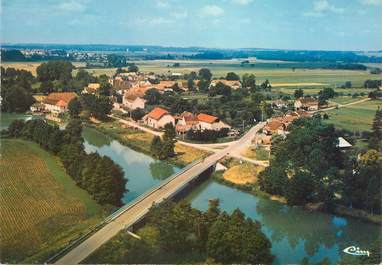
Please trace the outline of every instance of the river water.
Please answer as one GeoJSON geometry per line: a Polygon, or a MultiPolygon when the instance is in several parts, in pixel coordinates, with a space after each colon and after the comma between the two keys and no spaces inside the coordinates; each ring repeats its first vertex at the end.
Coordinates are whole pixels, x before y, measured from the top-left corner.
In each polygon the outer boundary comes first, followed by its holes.
{"type": "MultiPolygon", "coordinates": [[[[193,207],[202,210],[206,210],[210,199],[219,198],[222,210],[230,212],[237,208],[241,210],[249,217],[261,222],[263,231],[272,242],[272,252],[275,257],[274,264],[283,264],[300,263],[304,258],[311,262],[318,262],[328,257],[332,264],[337,263],[345,254],[350,261],[353,257],[342,252],[347,246],[357,246],[366,251],[381,231],[379,226],[363,222],[353,218],[346,218],[318,212],[311,212],[295,207],[290,207],[274,201],[252,195],[221,184],[209,179],[196,188],[185,198],[190,201],[193,207]]],[[[129,191],[124,195],[123,202],[128,203],[140,195],[180,169],[168,163],[156,160],[144,154],[135,151],[91,128],[85,128],[83,134],[85,141],[85,151],[90,152],[97,152],[102,155],[107,155],[122,167],[128,180],[127,185],[129,191]]],[[[29,118],[25,115],[17,116],[6,114],[2,116],[1,127],[5,129],[14,118],[29,118]]]]}

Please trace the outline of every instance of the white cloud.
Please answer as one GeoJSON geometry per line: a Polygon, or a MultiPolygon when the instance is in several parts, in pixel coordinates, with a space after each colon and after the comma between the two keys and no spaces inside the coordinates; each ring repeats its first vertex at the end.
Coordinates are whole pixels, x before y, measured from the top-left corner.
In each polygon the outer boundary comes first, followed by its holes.
{"type": "Polygon", "coordinates": [[[314,2],[314,11],[318,12],[322,12],[329,11],[335,13],[343,13],[344,11],[344,9],[342,8],[338,8],[333,5],[332,5],[326,0],[319,0],[314,2]]]}
{"type": "Polygon", "coordinates": [[[155,0],[155,3],[158,8],[162,8],[165,9],[170,7],[170,3],[168,1],[164,0],[155,0]]]}
{"type": "Polygon", "coordinates": [[[231,0],[232,3],[240,5],[247,5],[251,3],[252,2],[254,1],[252,0],[231,0]]]}
{"type": "Polygon", "coordinates": [[[168,24],[171,24],[175,22],[174,20],[161,17],[158,17],[154,18],[138,18],[136,21],[136,23],[142,26],[146,25],[153,26],[168,24]]]}
{"type": "Polygon", "coordinates": [[[344,13],[345,9],[343,8],[337,7],[331,4],[330,4],[328,0],[318,0],[313,3],[313,10],[311,11],[306,12],[302,15],[306,16],[319,17],[320,17],[324,15],[325,13],[329,12],[337,14],[341,14],[344,13]]]}
{"type": "Polygon", "coordinates": [[[364,5],[371,5],[375,6],[382,5],[382,0],[359,0],[360,3],[364,5]]]}
{"type": "Polygon", "coordinates": [[[80,1],[72,0],[67,1],[62,2],[58,5],[58,9],[62,11],[69,12],[80,12],[85,10],[86,8],[86,6],[80,1]]]}
{"type": "Polygon", "coordinates": [[[213,16],[215,17],[220,16],[224,14],[224,10],[220,7],[216,5],[207,5],[202,9],[201,14],[204,16],[213,16]]]}
{"type": "Polygon", "coordinates": [[[182,19],[187,17],[188,15],[188,14],[187,10],[176,10],[178,11],[174,11],[170,13],[170,16],[176,19],[182,19]]]}

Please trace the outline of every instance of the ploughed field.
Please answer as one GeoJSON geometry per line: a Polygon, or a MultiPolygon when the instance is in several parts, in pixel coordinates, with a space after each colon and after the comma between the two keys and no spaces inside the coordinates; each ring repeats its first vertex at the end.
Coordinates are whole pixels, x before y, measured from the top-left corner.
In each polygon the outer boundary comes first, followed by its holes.
{"type": "Polygon", "coordinates": [[[96,224],[101,218],[101,207],[95,203],[85,191],[77,187],[72,179],[67,175],[58,159],[42,149],[36,143],[20,140],[1,140],[1,146],[0,173],[1,177],[0,186],[0,236],[1,262],[17,263],[41,263],[76,236],[90,226],[96,224]]]}

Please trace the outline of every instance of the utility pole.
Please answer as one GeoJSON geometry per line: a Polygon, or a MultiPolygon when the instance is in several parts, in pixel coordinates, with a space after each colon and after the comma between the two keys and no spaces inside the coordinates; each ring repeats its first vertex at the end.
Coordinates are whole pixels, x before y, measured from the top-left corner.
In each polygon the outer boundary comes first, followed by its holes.
{"type": "Polygon", "coordinates": [[[244,133],[245,119],[244,121],[243,119],[242,123],[243,131],[243,135],[244,133]]]}

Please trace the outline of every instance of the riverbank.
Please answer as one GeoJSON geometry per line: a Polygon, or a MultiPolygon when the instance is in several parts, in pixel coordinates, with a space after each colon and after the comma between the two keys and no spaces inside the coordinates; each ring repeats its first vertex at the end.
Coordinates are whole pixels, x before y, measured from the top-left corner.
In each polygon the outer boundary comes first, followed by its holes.
{"type": "MultiPolygon", "coordinates": [[[[126,146],[150,156],[152,156],[150,149],[152,140],[154,136],[153,135],[131,127],[121,125],[118,121],[112,121],[108,122],[104,122],[100,124],[95,124],[87,123],[86,126],[94,129],[104,134],[126,146]]],[[[166,160],[168,162],[179,167],[183,167],[199,159],[202,159],[206,157],[211,154],[209,152],[194,148],[190,146],[182,145],[178,143],[175,143],[175,148],[174,148],[176,155],[166,160]]]]}
{"type": "MultiPolygon", "coordinates": [[[[244,175],[247,173],[245,171],[241,172],[237,172],[239,162],[238,162],[233,159],[221,162],[227,167],[227,172],[221,171],[215,171],[212,176],[213,179],[222,184],[236,189],[253,195],[258,196],[282,203],[286,205],[288,203],[284,197],[272,195],[260,190],[255,181],[244,183],[233,182],[230,178],[224,175],[229,172],[230,169],[235,168],[236,174],[240,174],[244,175]]],[[[370,214],[363,210],[354,208],[352,209],[339,204],[335,204],[330,210],[325,207],[323,203],[311,203],[304,206],[295,206],[306,210],[311,212],[314,211],[334,214],[339,216],[355,218],[359,219],[363,221],[379,225],[382,225],[382,215],[376,215],[370,214]]]]}

